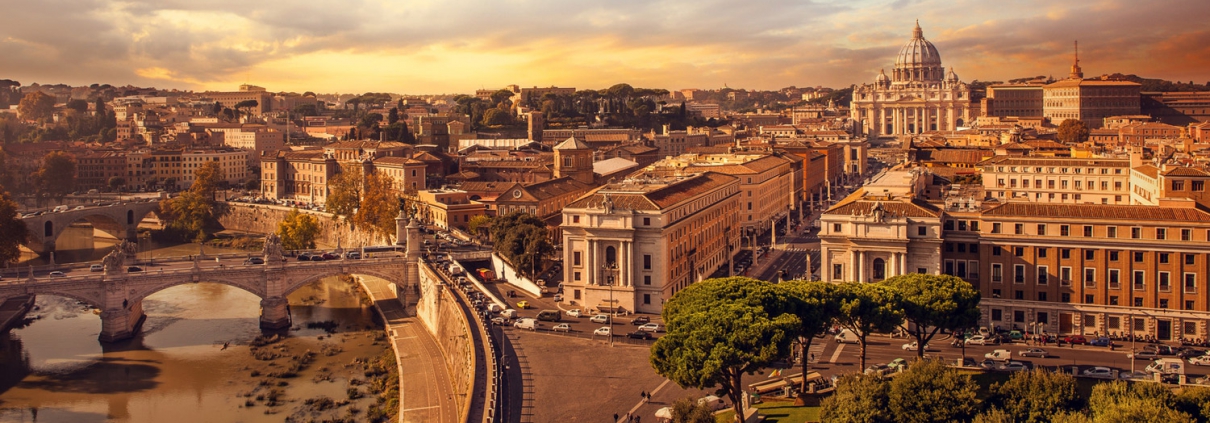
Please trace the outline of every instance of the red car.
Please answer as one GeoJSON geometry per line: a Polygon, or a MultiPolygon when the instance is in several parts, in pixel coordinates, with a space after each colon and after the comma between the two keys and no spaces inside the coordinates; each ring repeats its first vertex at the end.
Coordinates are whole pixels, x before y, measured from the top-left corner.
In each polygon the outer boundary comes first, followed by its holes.
{"type": "Polygon", "coordinates": [[[1083,345],[1088,343],[1087,339],[1082,335],[1071,335],[1063,338],[1063,342],[1071,344],[1078,344],[1083,345]]]}

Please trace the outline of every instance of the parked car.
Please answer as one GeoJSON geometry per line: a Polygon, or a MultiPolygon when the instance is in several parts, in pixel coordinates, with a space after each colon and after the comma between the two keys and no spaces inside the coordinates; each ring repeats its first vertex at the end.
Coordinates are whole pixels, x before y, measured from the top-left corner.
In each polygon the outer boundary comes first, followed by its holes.
{"type": "Polygon", "coordinates": [[[594,336],[610,336],[611,332],[610,327],[603,327],[596,329],[594,332],[594,336]]]}
{"type": "Polygon", "coordinates": [[[1210,355],[1201,355],[1203,356],[1193,357],[1188,359],[1188,362],[1193,365],[1204,366],[1210,366],[1210,355]]]}
{"type": "Polygon", "coordinates": [[[325,259],[324,255],[320,254],[310,255],[310,261],[324,261],[325,259]]]}
{"type": "Polygon", "coordinates": [[[1182,347],[1179,352],[1178,357],[1187,359],[1201,356],[1206,354],[1207,351],[1188,347],[1182,347]]]}
{"type": "MultiPolygon", "coordinates": [[[[915,340],[911,342],[902,345],[902,349],[908,351],[918,351],[918,344],[915,340]]],[[[924,346],[924,350],[927,351],[930,345],[926,344],[924,346]]]]}
{"type": "Polygon", "coordinates": [[[262,265],[265,263],[262,257],[250,257],[244,261],[245,266],[246,265],[262,265]]]}
{"type": "Polygon", "coordinates": [[[552,331],[559,332],[570,332],[571,329],[569,324],[565,323],[561,323],[552,327],[552,331]]]}
{"type": "Polygon", "coordinates": [[[637,326],[638,325],[642,325],[646,324],[650,322],[650,318],[646,316],[638,316],[632,320],[632,324],[637,326]]]}
{"type": "Polygon", "coordinates": [[[999,345],[999,341],[995,338],[987,337],[983,335],[976,335],[965,341],[969,345],[979,345],[983,346],[990,345],[999,345]]]}
{"type": "Polygon", "coordinates": [[[1073,344],[1083,345],[1088,343],[1087,339],[1082,335],[1071,335],[1063,338],[1063,342],[1073,344]]]}
{"type": "Polygon", "coordinates": [[[127,268],[127,272],[130,273],[138,272],[142,272],[143,270],[141,267],[137,266],[130,266],[127,268]]]}
{"type": "Polygon", "coordinates": [[[1087,344],[1093,346],[1106,347],[1114,344],[1111,339],[1107,337],[1099,337],[1089,341],[1087,344]]]}
{"type": "Polygon", "coordinates": [[[1154,379],[1154,377],[1151,373],[1144,371],[1136,371],[1134,372],[1127,372],[1119,374],[1119,379],[1123,380],[1134,381],[1150,381],[1154,379]]]}
{"type": "Polygon", "coordinates": [[[605,314],[598,314],[596,315],[595,315],[590,318],[590,322],[595,323],[608,323],[609,321],[609,316],[605,314]]]}
{"type": "Polygon", "coordinates": [[[334,260],[339,258],[340,256],[336,254],[330,252],[326,252],[322,254],[322,258],[325,260],[334,260]]]}
{"type": "Polygon", "coordinates": [[[66,276],[64,272],[60,271],[53,271],[49,273],[50,278],[51,277],[64,277],[66,276]]]}
{"type": "Polygon", "coordinates": [[[906,370],[909,364],[908,360],[901,358],[897,358],[886,364],[892,371],[906,370]]]}
{"type": "Polygon", "coordinates": [[[345,257],[348,259],[361,259],[361,255],[360,251],[349,251],[348,253],[347,251],[345,257]]]}
{"type": "Polygon", "coordinates": [[[311,259],[311,254],[309,253],[302,253],[297,256],[297,260],[300,261],[310,261],[311,259]]]}
{"type": "Polygon", "coordinates": [[[1098,366],[1085,370],[1080,374],[1085,377],[1103,379],[1113,379],[1113,372],[1110,368],[1098,366]]]}
{"type": "Polygon", "coordinates": [[[1160,357],[1160,354],[1154,351],[1150,350],[1143,350],[1128,355],[1128,358],[1139,360],[1154,360],[1160,357]]]}
{"type": "Polygon", "coordinates": [[[1015,361],[1008,361],[997,369],[1000,370],[1010,372],[1014,372],[1025,371],[1029,370],[1028,366],[1021,362],[1015,361]]]}
{"type": "Polygon", "coordinates": [[[884,375],[893,371],[885,364],[875,364],[868,367],[864,370],[864,374],[869,375],[884,375]]]}
{"type": "Polygon", "coordinates": [[[979,367],[986,370],[990,370],[995,368],[996,367],[996,363],[994,360],[990,359],[986,359],[978,363],[978,367],[979,367]]]}
{"type": "Polygon", "coordinates": [[[1029,349],[1022,350],[1018,352],[1018,355],[1022,357],[1032,357],[1045,358],[1049,357],[1049,353],[1045,349],[1039,348],[1027,348],[1029,349]]]}
{"type": "Polygon", "coordinates": [[[582,310],[578,309],[573,309],[566,312],[566,314],[570,317],[579,318],[583,316],[582,310]]]}
{"type": "Polygon", "coordinates": [[[649,323],[643,325],[638,328],[638,330],[655,333],[660,332],[665,332],[665,326],[655,323],[649,323]]]}
{"type": "Polygon", "coordinates": [[[649,332],[638,330],[640,331],[631,332],[627,334],[627,337],[633,339],[651,340],[653,336],[649,332]]]}
{"type": "Polygon", "coordinates": [[[93,272],[100,272],[104,270],[104,267],[100,264],[92,264],[90,267],[90,271],[93,272]]]}

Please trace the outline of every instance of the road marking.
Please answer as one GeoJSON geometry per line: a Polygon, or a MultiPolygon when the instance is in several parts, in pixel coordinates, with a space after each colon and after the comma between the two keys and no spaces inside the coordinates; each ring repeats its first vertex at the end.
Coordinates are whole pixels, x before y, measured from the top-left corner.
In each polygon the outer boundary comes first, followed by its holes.
{"type": "Polygon", "coordinates": [[[431,409],[435,408],[439,408],[442,406],[438,405],[433,405],[435,406],[419,407],[407,409],[404,409],[403,412],[409,412],[414,411],[431,409]]]}
{"type": "Polygon", "coordinates": [[[829,363],[835,364],[846,344],[842,343],[838,343],[838,345],[836,349],[832,355],[829,361],[829,363]]]}

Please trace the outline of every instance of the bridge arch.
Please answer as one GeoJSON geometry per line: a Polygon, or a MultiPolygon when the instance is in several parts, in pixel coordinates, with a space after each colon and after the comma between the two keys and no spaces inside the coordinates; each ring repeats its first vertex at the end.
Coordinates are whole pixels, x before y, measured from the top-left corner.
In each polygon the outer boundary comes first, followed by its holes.
{"type": "Polygon", "coordinates": [[[376,277],[396,283],[401,279],[402,274],[392,274],[389,272],[383,272],[372,270],[359,269],[349,269],[349,271],[344,271],[340,269],[326,270],[314,274],[302,279],[290,283],[283,291],[283,296],[287,296],[297,290],[303,287],[327,277],[345,275],[345,274],[354,275],[364,275],[376,277]]]}
{"type": "Polygon", "coordinates": [[[266,298],[266,294],[262,288],[262,284],[258,280],[244,281],[240,281],[236,279],[220,278],[212,278],[208,277],[197,281],[181,278],[174,278],[162,284],[158,284],[150,288],[136,291],[132,293],[128,299],[131,303],[140,302],[147,297],[162,291],[176,286],[200,283],[209,283],[225,285],[237,288],[252,294],[262,299],[266,298]]]}
{"type": "Polygon", "coordinates": [[[140,222],[150,214],[156,213],[158,217],[159,202],[132,202],[105,206],[90,207],[80,210],[71,210],[55,213],[48,213],[38,216],[24,219],[31,236],[26,246],[40,254],[44,254],[54,251],[56,242],[65,229],[75,222],[86,221],[106,233],[119,239],[133,239],[136,234],[135,230],[140,222]]]}
{"type": "MultiPolygon", "coordinates": [[[[103,293],[99,298],[94,298],[78,292],[63,291],[55,289],[36,289],[28,292],[36,296],[53,296],[67,298],[81,302],[95,309],[104,310],[105,306],[103,297],[103,293]]],[[[1,302],[7,298],[0,298],[1,302]]]]}

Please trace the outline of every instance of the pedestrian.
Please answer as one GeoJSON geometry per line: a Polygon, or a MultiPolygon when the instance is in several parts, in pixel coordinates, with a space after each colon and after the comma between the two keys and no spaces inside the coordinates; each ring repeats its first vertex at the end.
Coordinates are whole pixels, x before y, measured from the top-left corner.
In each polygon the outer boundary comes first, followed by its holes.
{"type": "Polygon", "coordinates": [[[812,351],[812,353],[810,353],[810,362],[815,362],[815,355],[812,351]]]}
{"type": "Polygon", "coordinates": [[[619,415],[616,413],[614,413],[613,416],[613,422],[615,422],[615,423],[619,421],[619,415]]]}

